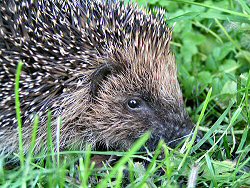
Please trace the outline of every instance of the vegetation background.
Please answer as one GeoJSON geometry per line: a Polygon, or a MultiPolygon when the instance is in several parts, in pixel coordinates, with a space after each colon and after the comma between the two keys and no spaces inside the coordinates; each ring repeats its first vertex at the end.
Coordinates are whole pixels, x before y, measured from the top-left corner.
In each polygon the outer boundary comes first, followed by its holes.
{"type": "Polygon", "coordinates": [[[197,143],[191,138],[175,149],[168,148],[164,143],[160,143],[155,153],[140,154],[136,153],[139,147],[145,143],[148,135],[139,140],[129,152],[105,152],[75,151],[61,153],[60,161],[58,153],[54,153],[53,146],[49,157],[47,154],[44,161],[44,156],[34,158],[31,154],[25,158],[21,166],[9,169],[3,165],[4,159],[0,159],[0,187],[113,187],[206,187],[250,187],[250,109],[249,105],[250,77],[250,0],[244,0],[138,0],[139,5],[154,11],[154,7],[160,7],[166,10],[166,20],[173,29],[173,37],[172,48],[175,54],[178,67],[178,74],[188,111],[194,122],[198,122],[196,128],[203,131],[204,137],[197,143]],[[96,170],[91,162],[91,154],[98,155],[102,154],[122,156],[120,160],[113,166],[106,165],[96,170]],[[149,162],[147,168],[140,162],[135,162],[141,159],[149,162]],[[163,149],[165,155],[164,159],[159,160],[158,156],[163,149]],[[204,142],[209,146],[205,151],[201,147],[204,142]]]}

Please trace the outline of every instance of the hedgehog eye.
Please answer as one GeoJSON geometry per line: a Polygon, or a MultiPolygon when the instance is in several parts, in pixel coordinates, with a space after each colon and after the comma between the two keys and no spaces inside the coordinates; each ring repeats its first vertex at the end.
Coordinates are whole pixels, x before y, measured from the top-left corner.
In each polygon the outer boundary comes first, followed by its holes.
{"type": "Polygon", "coordinates": [[[127,103],[128,107],[132,109],[140,108],[141,106],[141,101],[138,99],[130,99],[127,103]]]}

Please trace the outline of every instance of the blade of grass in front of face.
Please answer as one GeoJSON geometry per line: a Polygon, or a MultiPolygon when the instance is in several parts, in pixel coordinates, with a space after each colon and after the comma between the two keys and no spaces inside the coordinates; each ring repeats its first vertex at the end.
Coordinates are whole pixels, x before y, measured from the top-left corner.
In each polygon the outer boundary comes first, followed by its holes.
{"type": "MultiPolygon", "coordinates": [[[[20,60],[18,63],[16,74],[15,83],[15,103],[16,115],[18,127],[19,145],[19,155],[21,167],[21,170],[24,169],[24,157],[23,142],[22,127],[21,110],[20,103],[19,92],[19,88],[21,73],[22,68],[23,64],[20,60]]],[[[26,179],[22,176],[23,177],[21,182],[22,182],[21,188],[22,187],[26,187],[26,179]]]]}
{"type": "Polygon", "coordinates": [[[36,140],[38,127],[39,123],[39,117],[40,116],[36,115],[35,116],[33,127],[32,134],[31,143],[29,151],[28,157],[26,161],[26,165],[27,165],[31,162],[32,162],[34,152],[36,144],[36,140]]]}
{"type": "Polygon", "coordinates": [[[116,179],[116,183],[115,188],[121,188],[122,187],[122,183],[123,173],[124,168],[125,167],[121,166],[118,171],[116,179]]]}
{"type": "MultiPolygon", "coordinates": [[[[212,93],[212,88],[209,89],[211,90],[209,90],[206,98],[203,104],[203,107],[199,117],[193,134],[192,137],[191,141],[187,143],[187,150],[178,168],[178,172],[179,171],[185,162],[185,161],[187,157],[190,153],[193,145],[195,141],[197,134],[198,134],[199,126],[202,120],[206,109],[212,93]]],[[[191,136],[190,134],[189,138],[191,136]]],[[[189,139],[190,138],[186,139],[189,140],[189,139]]]]}
{"type": "Polygon", "coordinates": [[[60,116],[57,118],[56,133],[56,152],[57,160],[56,160],[58,168],[60,165],[60,157],[59,159],[60,153],[60,131],[62,124],[62,119],[60,116]]]}
{"type": "Polygon", "coordinates": [[[82,157],[79,158],[79,162],[80,174],[81,180],[82,184],[81,182],[81,187],[87,187],[86,182],[84,180],[85,178],[84,177],[88,175],[85,174],[86,172],[84,164],[83,159],[82,157]]]}
{"type": "Polygon", "coordinates": [[[21,71],[23,63],[20,60],[17,67],[15,82],[15,103],[16,115],[18,126],[19,144],[19,152],[20,162],[22,169],[24,166],[24,156],[23,145],[22,128],[21,110],[20,106],[19,91],[19,86],[21,74],[21,71]]]}
{"type": "Polygon", "coordinates": [[[169,151],[166,145],[164,144],[163,143],[164,156],[165,154],[164,159],[164,163],[165,167],[168,180],[170,183],[170,179],[172,175],[173,169],[173,165],[171,165],[171,157],[173,156],[171,156],[169,151]]]}
{"type": "Polygon", "coordinates": [[[36,115],[34,121],[31,143],[28,155],[25,162],[25,169],[23,171],[23,179],[28,180],[28,177],[27,177],[30,170],[31,164],[33,158],[33,154],[35,146],[35,144],[37,133],[39,121],[39,119],[38,115],[36,115]]]}
{"type": "Polygon", "coordinates": [[[68,171],[66,168],[68,167],[67,161],[65,159],[61,162],[63,163],[60,163],[60,166],[57,166],[56,171],[57,175],[56,177],[58,182],[57,186],[60,187],[65,187],[66,180],[66,176],[68,171]]]}
{"type": "Polygon", "coordinates": [[[154,155],[147,168],[147,170],[143,178],[139,184],[138,183],[137,187],[142,187],[146,182],[150,175],[154,174],[155,171],[159,168],[161,167],[159,165],[158,168],[155,168],[156,164],[156,161],[158,157],[161,153],[162,149],[162,146],[164,142],[161,140],[158,145],[154,153],[154,155]]]}
{"type": "Polygon", "coordinates": [[[118,172],[119,168],[126,164],[132,155],[134,155],[146,142],[149,139],[150,135],[149,133],[145,133],[140,139],[136,141],[131,149],[127,153],[127,154],[120,159],[113,168],[109,175],[106,176],[97,186],[97,188],[102,188],[107,186],[107,182],[118,172]]]}
{"type": "Polygon", "coordinates": [[[131,182],[131,186],[134,187],[135,185],[134,184],[135,180],[134,176],[135,177],[134,169],[134,165],[135,165],[133,161],[133,158],[131,158],[131,160],[130,158],[128,162],[129,176],[129,181],[131,182]]]}
{"type": "MultiPolygon", "coordinates": [[[[47,150],[46,155],[47,155],[46,160],[46,167],[47,169],[54,168],[55,170],[56,166],[56,162],[55,157],[53,140],[51,128],[52,126],[52,115],[51,111],[48,112],[47,129],[47,140],[46,142],[47,146],[47,150]]],[[[55,184],[53,179],[54,173],[48,177],[48,185],[49,187],[53,187],[55,184]]]]}
{"type": "Polygon", "coordinates": [[[94,167],[94,163],[91,164],[91,149],[90,145],[87,145],[86,150],[86,152],[84,160],[83,160],[82,156],[79,160],[81,180],[81,187],[88,187],[88,180],[94,167]]]}
{"type": "MultiPolygon", "coordinates": [[[[52,125],[52,114],[50,110],[48,113],[47,128],[47,141],[46,143],[48,148],[47,150],[48,154],[47,152],[48,156],[49,156],[50,153],[53,159],[54,159],[54,151],[55,151],[53,142],[52,129],[51,131],[52,125]]],[[[52,161],[54,162],[56,161],[52,161]]]]}
{"type": "Polygon", "coordinates": [[[168,146],[164,143],[162,146],[164,151],[164,155],[163,168],[165,172],[165,175],[161,177],[163,177],[166,185],[165,187],[179,187],[179,183],[178,185],[175,175],[177,174],[176,171],[177,168],[181,158],[181,153],[176,153],[176,154],[168,148],[168,146]],[[179,158],[177,161],[177,157],[179,158]]]}

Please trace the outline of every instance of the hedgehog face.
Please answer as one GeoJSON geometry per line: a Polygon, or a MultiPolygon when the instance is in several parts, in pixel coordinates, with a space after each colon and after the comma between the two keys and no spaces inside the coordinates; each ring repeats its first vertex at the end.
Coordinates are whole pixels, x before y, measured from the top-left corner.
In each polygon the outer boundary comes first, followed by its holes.
{"type": "MultiPolygon", "coordinates": [[[[112,147],[122,149],[128,149],[133,143],[137,139],[142,136],[145,132],[150,131],[151,133],[151,138],[147,144],[150,149],[154,150],[161,138],[170,146],[174,146],[192,131],[193,125],[184,109],[183,103],[179,95],[180,91],[173,91],[176,93],[170,96],[169,87],[167,93],[161,83],[170,84],[170,79],[165,79],[164,81],[159,78],[155,79],[152,72],[148,71],[141,75],[130,70],[132,69],[139,70],[132,68],[127,72],[122,72],[112,75],[107,75],[99,87],[98,91],[95,92],[97,96],[93,105],[92,123],[91,123],[94,127],[93,129],[96,133],[96,137],[100,138],[99,142],[103,142],[108,147],[112,147]],[[144,75],[148,74],[149,78],[144,75]]],[[[179,88],[178,82],[174,82],[178,86],[172,86],[174,89],[179,88]]]]}
{"type": "Polygon", "coordinates": [[[184,109],[177,106],[175,104],[171,105],[171,103],[164,98],[160,98],[154,99],[154,96],[150,95],[141,94],[140,96],[127,96],[127,100],[124,101],[124,108],[126,112],[133,114],[133,118],[132,118],[134,122],[139,122],[143,126],[147,128],[147,131],[151,131],[151,138],[147,144],[150,149],[155,149],[160,139],[163,139],[169,146],[174,146],[180,142],[185,136],[189,135],[192,130],[193,125],[189,118],[186,114],[184,109]]]}

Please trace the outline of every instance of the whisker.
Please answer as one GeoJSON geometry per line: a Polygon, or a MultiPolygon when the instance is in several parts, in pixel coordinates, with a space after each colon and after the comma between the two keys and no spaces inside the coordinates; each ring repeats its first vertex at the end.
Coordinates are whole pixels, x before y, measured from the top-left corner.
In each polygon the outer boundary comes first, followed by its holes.
{"type": "Polygon", "coordinates": [[[167,143],[168,144],[170,144],[179,140],[181,140],[185,138],[191,136],[189,135],[193,135],[193,131],[192,133],[186,135],[175,139],[167,143]]]}

